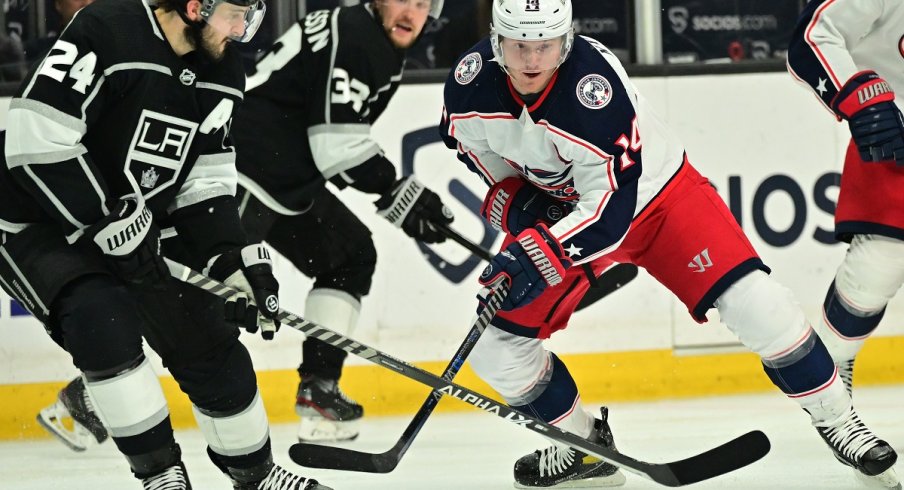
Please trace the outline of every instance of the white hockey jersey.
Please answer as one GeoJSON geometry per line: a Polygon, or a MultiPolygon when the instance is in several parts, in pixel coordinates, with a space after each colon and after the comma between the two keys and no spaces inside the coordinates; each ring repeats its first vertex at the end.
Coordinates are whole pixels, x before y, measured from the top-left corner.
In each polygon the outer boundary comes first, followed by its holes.
{"type": "Polygon", "coordinates": [[[886,80],[899,95],[895,102],[900,109],[904,110],[904,33],[904,3],[900,0],[812,0],[803,11],[792,38],[788,54],[788,69],[795,78],[811,87],[828,108],[841,88],[854,74],[870,69],[886,80]]]}
{"type": "Polygon", "coordinates": [[[556,199],[571,203],[574,211],[550,228],[576,264],[585,263],[612,252],[618,247],[633,220],[658,194],[682,165],[684,148],[631,84],[619,60],[604,46],[591,38],[577,37],[571,54],[537,101],[528,108],[512,87],[507,75],[494,61],[489,39],[483,40],[462,57],[446,82],[444,96],[444,109],[440,132],[447,146],[458,151],[458,158],[490,185],[511,176],[519,176],[556,199]]]}

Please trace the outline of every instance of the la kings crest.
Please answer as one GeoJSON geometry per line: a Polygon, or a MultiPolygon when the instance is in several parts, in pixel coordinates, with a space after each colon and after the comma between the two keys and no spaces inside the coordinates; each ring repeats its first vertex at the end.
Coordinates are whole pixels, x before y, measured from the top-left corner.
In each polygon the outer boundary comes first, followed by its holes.
{"type": "Polygon", "coordinates": [[[180,170],[185,162],[198,128],[198,123],[149,110],[143,110],[131,141],[125,168],[144,196],[148,198],[171,186],[175,182],[180,170]]]}

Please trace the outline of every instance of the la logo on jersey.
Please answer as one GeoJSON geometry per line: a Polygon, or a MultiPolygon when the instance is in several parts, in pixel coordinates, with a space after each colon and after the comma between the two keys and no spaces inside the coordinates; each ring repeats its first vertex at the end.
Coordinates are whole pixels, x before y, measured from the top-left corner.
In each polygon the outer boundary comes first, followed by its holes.
{"type": "Polygon", "coordinates": [[[198,129],[198,123],[144,109],[140,118],[133,136],[125,166],[141,188],[145,197],[149,197],[172,185],[188,155],[189,149],[198,129]]]}
{"type": "Polygon", "coordinates": [[[702,251],[694,257],[692,261],[688,263],[687,267],[693,269],[697,269],[692,272],[698,273],[702,273],[707,271],[705,270],[712,267],[713,263],[710,258],[708,248],[702,251]]]}
{"type": "Polygon", "coordinates": [[[526,12],[538,12],[540,11],[539,0],[526,0],[526,4],[525,9],[526,12]]]}
{"type": "Polygon", "coordinates": [[[466,85],[475,79],[482,68],[482,56],[478,53],[471,53],[462,59],[456,68],[455,73],[455,81],[461,85],[466,85]]]}
{"type": "Polygon", "coordinates": [[[581,104],[588,108],[596,110],[601,109],[609,104],[613,97],[613,93],[611,85],[606,78],[597,74],[590,74],[581,79],[577,86],[576,93],[581,104]]]}

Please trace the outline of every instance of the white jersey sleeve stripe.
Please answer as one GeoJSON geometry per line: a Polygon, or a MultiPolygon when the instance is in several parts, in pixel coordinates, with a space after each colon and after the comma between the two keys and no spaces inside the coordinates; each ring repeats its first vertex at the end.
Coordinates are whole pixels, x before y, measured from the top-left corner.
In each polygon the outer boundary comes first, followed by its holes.
{"type": "MultiPolygon", "coordinates": [[[[809,25],[806,30],[805,38],[807,42],[811,47],[822,65],[831,78],[832,82],[836,88],[840,88],[846,80],[839,80],[839,78],[835,73],[825,54],[820,50],[819,45],[813,38],[813,31],[818,27],[821,29],[832,29],[832,27],[821,20],[825,11],[838,0],[828,0],[825,4],[818,8],[809,25]]],[[[840,35],[834,34],[840,38],[840,35]]]]}

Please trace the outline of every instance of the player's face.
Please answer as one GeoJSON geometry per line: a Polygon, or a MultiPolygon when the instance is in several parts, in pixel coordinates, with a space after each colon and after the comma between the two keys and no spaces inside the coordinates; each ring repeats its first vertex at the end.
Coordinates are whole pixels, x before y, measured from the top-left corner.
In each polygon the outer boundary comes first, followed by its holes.
{"type": "Polygon", "coordinates": [[[500,42],[503,55],[503,61],[515,88],[520,94],[530,94],[540,92],[547,86],[561,61],[564,40],[560,37],[555,39],[536,41],[526,41],[501,37],[500,42]]]}
{"type": "Polygon", "coordinates": [[[431,0],[377,0],[375,4],[380,14],[384,28],[391,41],[396,48],[406,49],[412,46],[420,34],[427,20],[431,4],[431,0]]]}

